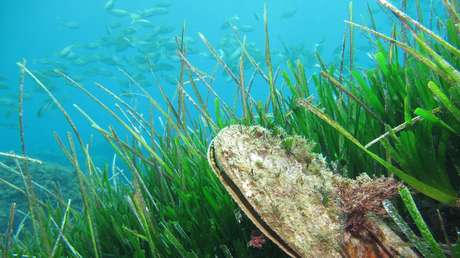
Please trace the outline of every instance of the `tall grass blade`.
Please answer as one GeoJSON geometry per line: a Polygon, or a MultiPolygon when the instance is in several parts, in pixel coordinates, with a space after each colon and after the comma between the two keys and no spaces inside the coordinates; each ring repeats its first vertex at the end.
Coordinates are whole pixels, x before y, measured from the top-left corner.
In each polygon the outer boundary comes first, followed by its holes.
{"type": "Polygon", "coordinates": [[[2,252],[2,258],[8,258],[9,256],[9,252],[11,245],[14,223],[15,214],[16,210],[16,203],[12,203],[11,208],[10,206],[9,219],[7,229],[5,234],[5,238],[2,252]]]}
{"type": "Polygon", "coordinates": [[[412,245],[425,257],[432,257],[433,255],[430,248],[426,242],[418,237],[407,223],[401,216],[395,206],[388,200],[383,201],[383,205],[388,214],[412,245]]]}
{"type": "Polygon", "coordinates": [[[414,26],[422,31],[427,34],[443,46],[457,56],[457,58],[460,58],[460,50],[450,44],[450,43],[443,39],[435,33],[427,28],[417,21],[413,19],[386,0],[378,0],[380,4],[381,4],[390,10],[401,20],[406,23],[410,23],[414,25],[414,26]]]}
{"type": "Polygon", "coordinates": [[[460,122],[460,109],[455,106],[451,101],[447,95],[432,81],[428,82],[428,87],[431,91],[439,100],[458,122],[460,122]]]}
{"type": "Polygon", "coordinates": [[[335,129],[339,133],[351,142],[377,162],[400,178],[406,183],[415,189],[428,196],[434,199],[447,204],[452,205],[457,205],[458,197],[452,194],[428,185],[412,176],[397,168],[390,163],[386,161],[367,149],[354,137],[344,128],[338,124],[338,123],[331,119],[323,112],[308,102],[303,100],[299,100],[298,103],[300,106],[304,107],[325,122],[335,129]]]}
{"type": "Polygon", "coordinates": [[[434,238],[430,230],[426,224],[418,209],[417,208],[415,203],[410,193],[409,189],[403,187],[400,191],[400,195],[404,203],[404,204],[415,223],[423,238],[429,245],[435,257],[442,258],[446,257],[437,241],[434,238]]]}

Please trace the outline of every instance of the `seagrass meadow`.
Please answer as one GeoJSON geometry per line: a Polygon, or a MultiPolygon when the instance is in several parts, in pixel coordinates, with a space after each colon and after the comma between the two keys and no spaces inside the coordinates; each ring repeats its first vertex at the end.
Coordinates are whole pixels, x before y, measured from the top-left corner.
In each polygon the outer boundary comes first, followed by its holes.
{"type": "MultiPolygon", "coordinates": [[[[460,257],[460,3],[455,0],[443,0],[425,7],[419,2],[377,0],[377,6],[386,19],[375,19],[377,9],[368,8],[366,24],[358,23],[350,1],[345,24],[345,32],[335,59],[329,61],[317,50],[306,58],[287,46],[282,59],[273,46],[275,36],[271,34],[270,4],[261,5],[262,12],[257,16],[263,35],[262,42],[253,44],[245,35],[246,27],[237,25],[238,19],[229,20],[231,41],[239,50],[233,59],[203,32],[189,37],[187,23],[166,43],[173,46],[174,66],[161,65],[176,76],[171,82],[160,80],[155,70],[160,64],[154,61],[163,55],[151,55],[131,38],[116,48],[133,48],[144,54],[138,68],[116,59],[110,74],[128,84],[127,90],[119,91],[102,82],[88,83],[79,77],[80,70],[71,71],[68,64],[52,64],[49,73],[71,92],[82,94],[82,98],[69,104],[31,60],[18,60],[19,79],[15,88],[15,118],[18,123],[16,133],[20,148],[14,152],[0,151],[0,194],[7,197],[0,199],[0,253],[1,257],[290,257],[268,238],[262,245],[254,245],[254,235],[261,233],[240,209],[213,172],[207,158],[208,146],[220,130],[230,125],[260,126],[277,135],[300,136],[314,143],[312,151],[321,154],[332,172],[348,178],[355,178],[364,173],[373,178],[384,176],[393,178],[401,183],[397,196],[381,204],[386,211],[385,222],[421,257],[460,257]],[[28,136],[34,125],[27,124],[27,98],[30,85],[46,97],[48,105],[56,109],[55,114],[69,129],[63,132],[51,132],[66,162],[61,165],[39,158],[28,152],[28,136]],[[204,48],[213,65],[205,68],[191,57],[197,43],[204,48]],[[105,143],[111,159],[102,161],[93,144],[96,138],[105,143]],[[365,38],[371,47],[367,53],[357,50],[357,37],[365,38]],[[215,76],[224,76],[226,94],[220,94],[215,76]],[[138,76],[138,70],[143,70],[156,88],[155,95],[144,77],[138,76]],[[356,61],[359,55],[368,55],[370,63],[365,66],[356,61]],[[91,126],[91,138],[80,129],[91,126]],[[171,85],[175,94],[169,95],[165,89],[171,85]],[[391,25],[379,31],[381,21],[391,25]],[[201,41],[192,44],[191,37],[201,41]],[[314,59],[315,69],[308,65],[314,59]]],[[[144,11],[137,16],[115,8],[116,1],[107,1],[105,9],[117,16],[128,16],[133,24],[150,23],[144,11]]],[[[163,14],[169,5],[163,2],[150,13],[163,14]]],[[[59,53],[68,59],[75,49],[75,44],[59,53]]],[[[103,81],[104,74],[98,74],[93,81],[103,81]]],[[[290,148],[295,143],[285,140],[285,147],[290,148]]],[[[281,17],[296,15],[287,12],[281,17]]],[[[67,28],[76,24],[66,23],[67,28]]]]}

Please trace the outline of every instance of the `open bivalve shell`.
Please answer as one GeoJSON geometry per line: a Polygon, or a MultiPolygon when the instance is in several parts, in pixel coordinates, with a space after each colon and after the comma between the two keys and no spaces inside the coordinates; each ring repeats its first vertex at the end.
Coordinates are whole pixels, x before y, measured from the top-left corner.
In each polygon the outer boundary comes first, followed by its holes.
{"type": "Polygon", "coordinates": [[[311,152],[313,144],[301,137],[293,136],[281,136],[259,126],[251,126],[233,125],[221,130],[209,146],[208,158],[213,170],[242,211],[247,215],[263,234],[276,244],[291,257],[419,257],[391,229],[376,216],[369,215],[366,221],[372,223],[373,233],[367,239],[347,232],[348,216],[343,210],[341,197],[339,189],[356,185],[355,181],[333,174],[322,156],[311,152]]]}

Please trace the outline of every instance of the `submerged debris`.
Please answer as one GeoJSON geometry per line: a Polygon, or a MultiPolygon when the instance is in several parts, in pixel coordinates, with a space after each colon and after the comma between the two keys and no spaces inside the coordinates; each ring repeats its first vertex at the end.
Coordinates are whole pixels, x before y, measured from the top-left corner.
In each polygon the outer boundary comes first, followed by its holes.
{"type": "MultiPolygon", "coordinates": [[[[393,180],[384,178],[372,179],[363,176],[356,180],[347,179],[332,173],[322,156],[312,152],[313,144],[302,137],[275,133],[258,126],[233,125],[222,130],[213,141],[208,152],[209,162],[227,190],[245,213],[266,237],[271,240],[292,257],[390,257],[396,255],[407,257],[418,257],[415,253],[377,217],[382,215],[381,201],[392,196],[400,186],[393,180]],[[379,187],[386,187],[382,191],[379,187]]],[[[251,236],[250,246],[260,248],[263,244],[260,238],[251,236]]]]}

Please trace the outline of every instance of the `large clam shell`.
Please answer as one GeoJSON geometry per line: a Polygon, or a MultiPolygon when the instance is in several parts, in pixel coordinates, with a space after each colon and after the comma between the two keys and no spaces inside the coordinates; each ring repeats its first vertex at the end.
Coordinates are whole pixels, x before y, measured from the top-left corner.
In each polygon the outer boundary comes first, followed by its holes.
{"type": "Polygon", "coordinates": [[[220,131],[209,146],[208,157],[211,167],[232,197],[242,210],[263,233],[291,257],[390,257],[381,247],[383,243],[396,254],[406,257],[418,257],[389,227],[379,220],[374,220],[380,232],[379,245],[350,236],[344,241],[344,231],[346,216],[340,208],[340,201],[336,189],[339,184],[352,183],[352,180],[341,177],[332,173],[322,156],[311,152],[311,143],[300,137],[289,137],[276,135],[267,129],[257,126],[232,125],[220,131]]]}

